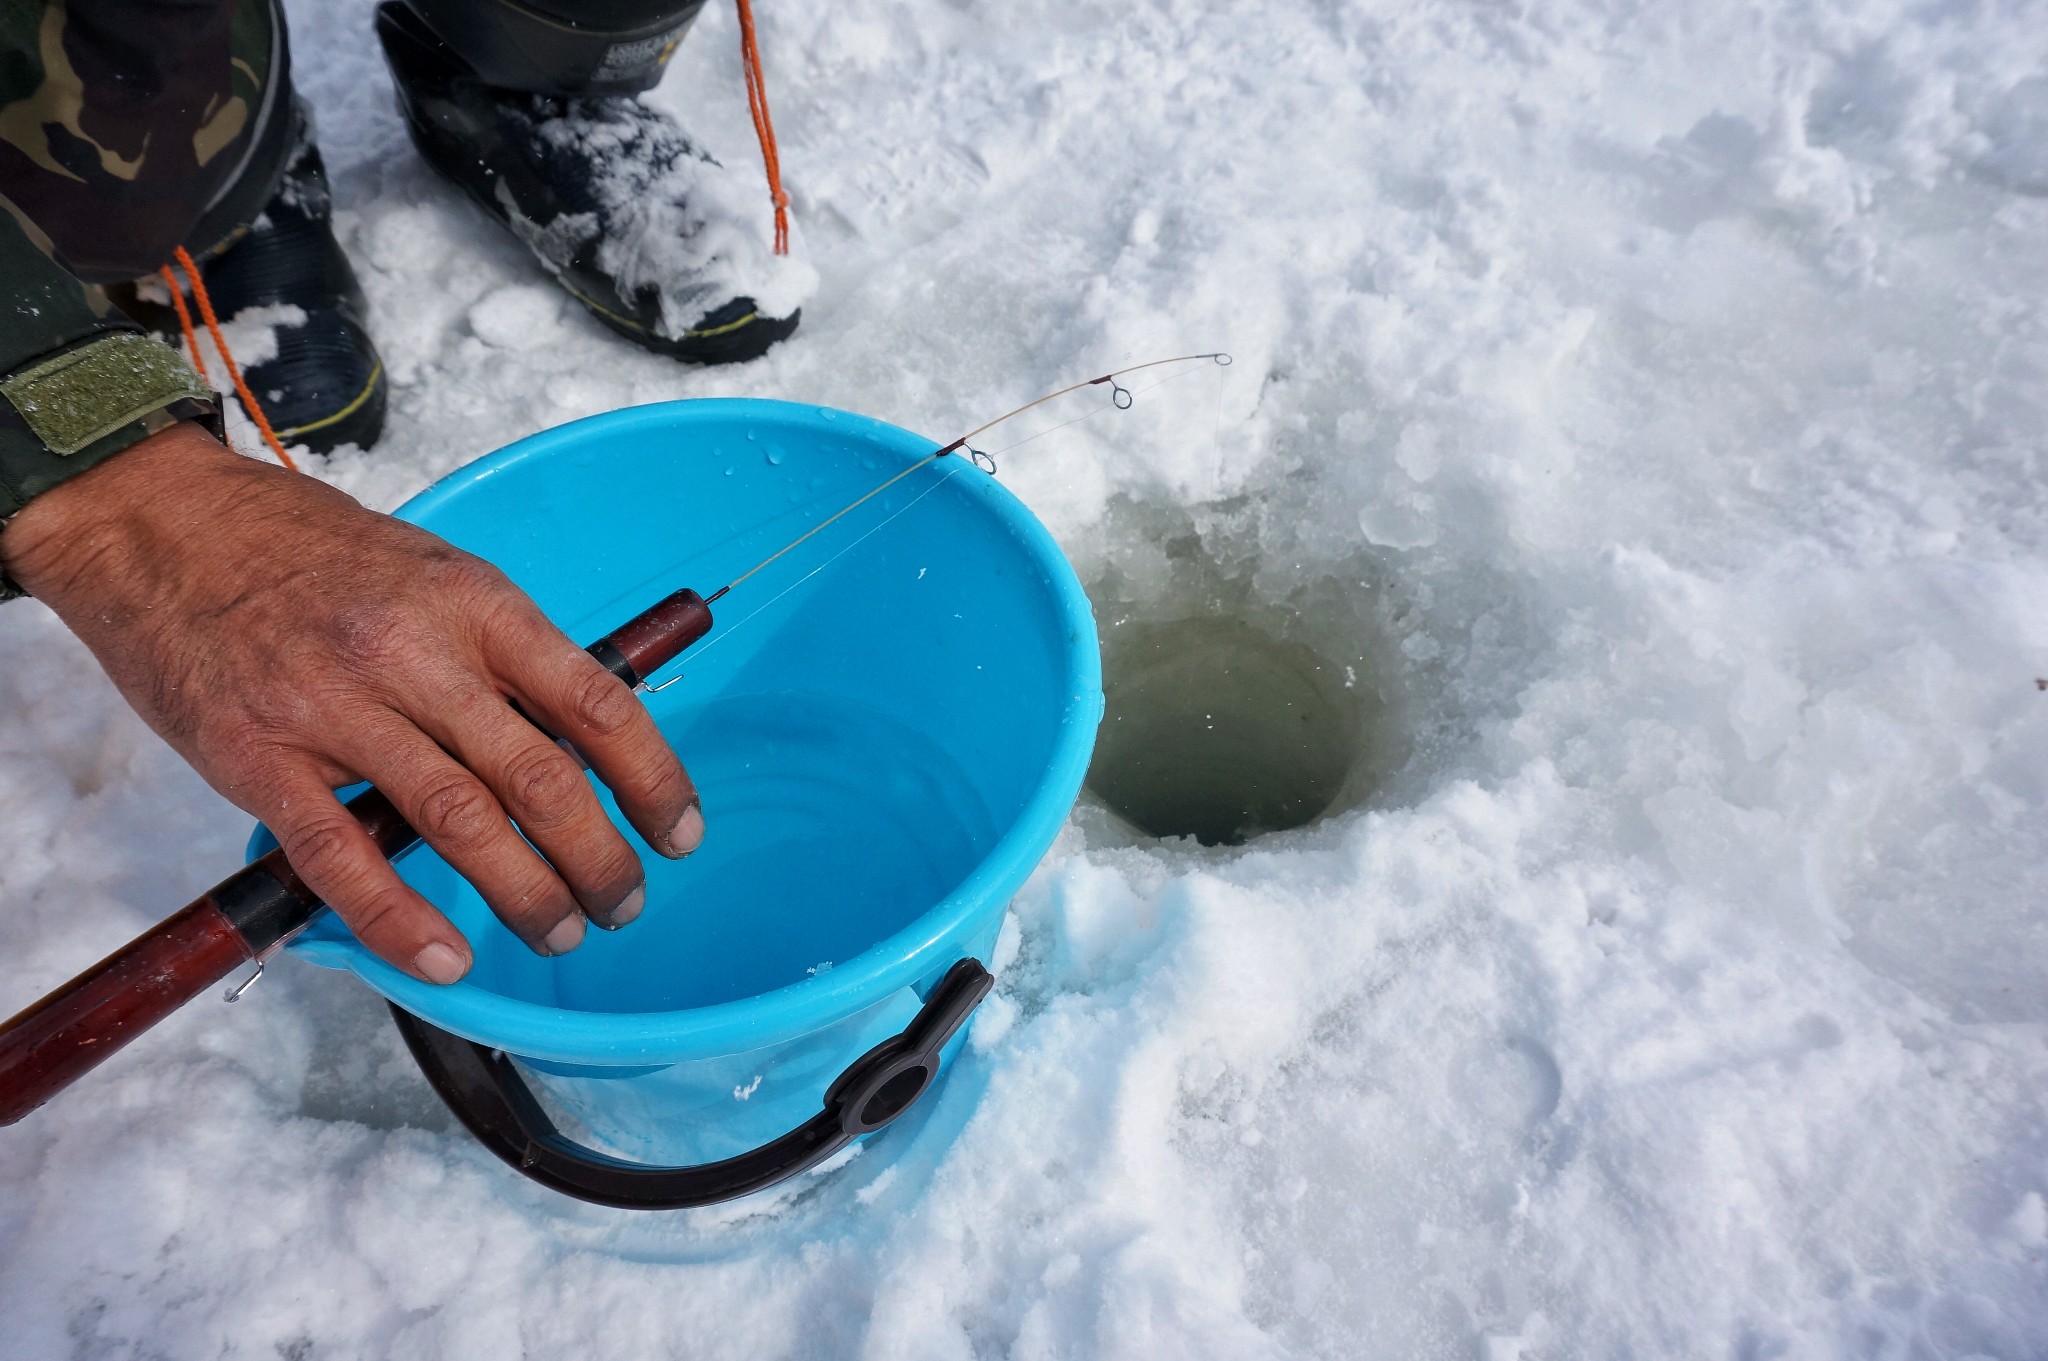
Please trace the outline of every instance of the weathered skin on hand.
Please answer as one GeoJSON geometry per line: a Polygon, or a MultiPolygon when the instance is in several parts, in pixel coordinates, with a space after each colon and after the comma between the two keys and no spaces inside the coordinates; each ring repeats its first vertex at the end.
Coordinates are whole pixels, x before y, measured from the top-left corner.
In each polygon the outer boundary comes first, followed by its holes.
{"type": "Polygon", "coordinates": [[[543,954],[574,947],[585,914],[602,924],[637,913],[643,874],[635,854],[608,821],[575,761],[534,724],[571,741],[612,789],[636,829],[664,855],[694,848],[696,791],[640,704],[494,568],[413,526],[369,511],[322,482],[232,454],[197,427],[182,423],[37,499],[0,534],[0,560],[87,643],[132,705],[221,793],[274,828],[298,872],[382,957],[422,978],[437,972],[421,952],[444,945],[467,967],[471,953],[455,927],[404,885],[329,791],[359,779],[375,781],[430,844],[471,880],[507,925],[543,954]]]}

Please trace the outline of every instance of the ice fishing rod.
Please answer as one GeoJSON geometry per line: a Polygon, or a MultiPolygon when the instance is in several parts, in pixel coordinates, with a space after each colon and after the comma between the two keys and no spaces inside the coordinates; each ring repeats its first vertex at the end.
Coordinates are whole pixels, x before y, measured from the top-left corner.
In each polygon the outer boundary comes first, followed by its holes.
{"type": "Polygon", "coordinates": [[[969,441],[991,429],[1052,400],[1087,387],[1111,384],[1113,405],[1118,409],[1129,409],[1134,396],[1115,381],[1123,375],[1161,366],[1208,359],[1226,368],[1233,360],[1225,352],[1208,352],[1156,360],[1129,366],[1056,390],[1013,409],[971,431],[894,474],[705,598],[706,604],[711,603],[854,510],[925,467],[956,452],[965,451],[989,472],[995,471],[991,457],[969,448],[969,441]]]}
{"type": "MultiPolygon", "coordinates": [[[[293,870],[281,847],[256,859],[177,912],[0,1025],[0,1125],[12,1124],[36,1109],[151,1027],[249,962],[261,963],[326,910],[326,904],[293,870]]],[[[707,596],[687,588],[672,593],[588,647],[591,656],[630,688],[640,690],[648,677],[704,637],[713,627],[710,605],[800,545],[924,467],[963,450],[992,472],[993,463],[967,443],[997,425],[1067,393],[1109,383],[1115,408],[1128,409],[1133,397],[1116,379],[1144,369],[1205,359],[1228,365],[1229,355],[1213,352],[1135,364],[1061,389],[1000,415],[890,476],[707,596]]],[[[423,840],[379,789],[369,788],[344,804],[386,859],[394,859],[423,840]]]]}

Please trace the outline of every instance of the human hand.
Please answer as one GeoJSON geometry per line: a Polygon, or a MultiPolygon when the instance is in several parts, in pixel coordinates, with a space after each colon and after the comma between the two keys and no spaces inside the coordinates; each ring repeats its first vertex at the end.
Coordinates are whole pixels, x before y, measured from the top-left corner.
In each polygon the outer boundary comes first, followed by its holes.
{"type": "Polygon", "coordinates": [[[493,567],[418,528],[369,510],[318,480],[238,456],[196,426],[182,422],[35,499],[0,533],[0,556],[10,574],[82,637],[133,707],[223,795],[270,826],[297,872],[379,956],[419,978],[454,983],[473,960],[468,943],[449,921],[408,887],[330,791],[358,780],[374,781],[424,839],[477,888],[499,918],[540,954],[564,954],[582,941],[585,919],[616,929],[644,906],[644,873],[575,762],[548,734],[569,740],[611,788],[630,823],[664,856],[688,855],[704,834],[696,790],[641,704],[493,567]]]}

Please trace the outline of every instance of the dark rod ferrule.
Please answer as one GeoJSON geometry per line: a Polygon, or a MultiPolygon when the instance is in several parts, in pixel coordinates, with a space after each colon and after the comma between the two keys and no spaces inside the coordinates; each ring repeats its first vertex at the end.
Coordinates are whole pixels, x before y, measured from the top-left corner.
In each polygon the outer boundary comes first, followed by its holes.
{"type": "Polygon", "coordinates": [[[607,638],[598,641],[585,650],[608,671],[624,683],[629,689],[637,687],[643,679],[619,648],[607,638]]]}

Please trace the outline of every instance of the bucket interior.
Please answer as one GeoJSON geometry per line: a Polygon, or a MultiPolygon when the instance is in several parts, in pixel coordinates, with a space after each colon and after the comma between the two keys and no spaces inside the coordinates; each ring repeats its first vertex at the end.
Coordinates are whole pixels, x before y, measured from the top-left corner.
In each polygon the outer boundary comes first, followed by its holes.
{"type": "MultiPolygon", "coordinates": [[[[1033,807],[1037,844],[1014,878],[1051,842],[1065,803],[1048,819],[1037,796],[1049,780],[1078,783],[1099,702],[1085,601],[1041,528],[978,468],[955,456],[912,474],[717,602],[712,634],[651,680],[681,679],[644,698],[701,791],[708,832],[694,856],[669,863],[626,832],[648,871],[648,905],[621,933],[591,932],[571,955],[543,960],[499,925],[472,888],[426,847],[404,858],[400,872],[469,936],[477,964],[457,988],[401,994],[373,970],[363,976],[432,1021],[473,1033],[476,993],[587,1014],[675,1013],[749,998],[826,975],[894,937],[897,951],[931,948],[934,974],[957,959],[939,933],[908,930],[962,887],[1033,807]],[[458,992],[469,999],[438,1017],[428,1010],[458,992]]],[[[700,400],[615,413],[534,436],[424,493],[400,513],[500,566],[577,642],[592,641],[669,592],[687,586],[708,594],[935,446],[933,442],[858,416],[780,403],[700,400]]],[[[996,886],[959,937],[990,932],[1016,882],[996,886]]],[[[331,917],[318,928],[329,941],[347,939],[331,917]]]]}
{"type": "Polygon", "coordinates": [[[556,960],[541,959],[497,923],[474,890],[431,852],[416,853],[404,867],[405,878],[456,920],[477,949],[470,985],[532,1003],[590,1012],[666,1012],[705,1006],[764,993],[829,971],[908,926],[967,877],[998,838],[997,815],[959,757],[885,710],[821,690],[746,691],[674,709],[659,724],[703,790],[708,832],[700,850],[676,863],[641,848],[648,877],[648,906],[639,920],[621,933],[590,931],[578,950],[556,960]]]}

